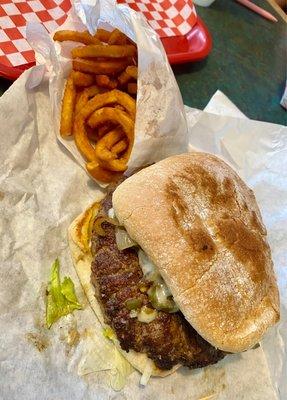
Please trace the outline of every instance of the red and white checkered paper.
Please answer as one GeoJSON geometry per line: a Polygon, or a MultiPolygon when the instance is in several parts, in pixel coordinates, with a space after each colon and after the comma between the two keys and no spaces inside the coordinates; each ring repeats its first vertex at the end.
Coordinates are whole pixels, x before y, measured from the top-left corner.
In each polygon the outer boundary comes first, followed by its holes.
{"type": "MultiPolygon", "coordinates": [[[[33,51],[25,38],[26,22],[39,22],[43,24],[49,32],[52,32],[60,26],[64,22],[71,7],[71,0],[0,0],[0,64],[10,67],[15,67],[33,63],[35,60],[33,51]]],[[[185,35],[191,30],[196,21],[196,15],[194,7],[190,0],[118,0],[118,2],[127,4],[133,9],[142,13],[146,18],[154,30],[158,33],[160,37],[165,37],[185,35]]]]}
{"type": "Polygon", "coordinates": [[[151,26],[158,34],[161,37],[181,36],[187,34],[192,28],[196,22],[196,12],[191,0],[118,0],[118,3],[124,3],[128,5],[133,9],[142,13],[146,18],[151,26]]]}
{"type": "Polygon", "coordinates": [[[60,25],[65,21],[67,12],[71,7],[70,0],[0,0],[0,63],[9,67],[13,67],[33,63],[35,60],[34,52],[28,43],[25,38],[25,34],[27,22],[39,22],[43,24],[49,32],[53,32],[60,25]]]}

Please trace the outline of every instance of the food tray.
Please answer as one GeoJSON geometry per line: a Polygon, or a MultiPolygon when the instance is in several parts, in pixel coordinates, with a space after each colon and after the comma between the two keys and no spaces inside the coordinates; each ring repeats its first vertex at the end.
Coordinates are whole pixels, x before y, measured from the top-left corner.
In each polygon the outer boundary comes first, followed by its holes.
{"type": "MultiPolygon", "coordinates": [[[[25,27],[28,22],[41,22],[49,32],[52,32],[65,21],[68,12],[71,7],[70,0],[1,0],[0,9],[0,76],[12,80],[17,79],[23,71],[36,64],[33,51],[30,47],[25,38],[25,27]]],[[[197,17],[194,8],[185,0],[180,1],[182,2],[172,0],[160,2],[154,0],[147,4],[141,3],[142,0],[133,1],[129,0],[119,0],[128,4],[133,8],[139,10],[141,6],[156,9],[157,7],[166,7],[165,17],[169,17],[169,11],[177,10],[176,16],[170,20],[158,19],[163,16],[162,10],[158,13],[153,11],[147,12],[142,8],[142,12],[146,17],[151,25],[160,35],[169,60],[171,64],[176,64],[201,60],[209,54],[212,46],[212,40],[207,28],[199,17],[197,17]],[[182,16],[186,13],[186,9],[189,13],[186,17],[186,21],[182,22],[182,16]],[[190,29],[186,34],[179,34],[186,29],[190,29]],[[168,21],[171,28],[167,27],[168,21]]]]}

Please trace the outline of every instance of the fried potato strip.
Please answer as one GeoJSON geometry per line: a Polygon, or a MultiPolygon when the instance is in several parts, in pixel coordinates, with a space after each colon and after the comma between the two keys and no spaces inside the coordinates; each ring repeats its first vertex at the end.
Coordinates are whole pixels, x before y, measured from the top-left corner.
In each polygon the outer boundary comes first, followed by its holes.
{"type": "Polygon", "coordinates": [[[64,137],[72,136],[79,151],[85,159],[87,172],[96,180],[108,183],[118,179],[127,168],[128,160],[130,156],[134,142],[134,135],[136,112],[137,77],[138,73],[137,66],[137,45],[117,28],[111,32],[104,29],[98,29],[94,35],[87,31],[81,32],[69,30],[60,30],[54,34],[54,40],[59,42],[68,41],[79,43],[71,51],[72,70],[66,81],[62,102],[60,126],[60,134],[64,137]]]}
{"type": "Polygon", "coordinates": [[[137,94],[137,83],[128,83],[127,87],[128,93],[133,95],[137,94]]]}
{"type": "Polygon", "coordinates": [[[62,137],[66,137],[72,135],[73,131],[73,123],[74,111],[76,99],[76,92],[73,80],[72,74],[70,74],[67,80],[62,101],[61,119],[60,124],[60,133],[62,137]]]}
{"type": "Polygon", "coordinates": [[[112,74],[118,72],[120,72],[126,68],[128,60],[101,60],[92,60],[80,58],[74,58],[73,61],[73,70],[84,72],[96,74],[112,74]]]}
{"type": "Polygon", "coordinates": [[[112,58],[118,58],[133,57],[136,53],[136,47],[132,45],[87,45],[89,46],[78,47],[74,48],[71,53],[73,58],[78,58],[76,57],[85,58],[93,58],[97,57],[112,58]]]}
{"type": "Polygon", "coordinates": [[[75,113],[76,114],[84,107],[89,100],[100,92],[99,88],[96,86],[90,86],[82,91],[82,93],[80,94],[76,104],[75,113]]]}
{"type": "Polygon", "coordinates": [[[127,43],[128,41],[128,39],[125,34],[124,34],[120,31],[117,29],[115,29],[111,34],[110,38],[109,39],[108,44],[112,45],[115,44],[122,45],[127,43]]]}
{"type": "Polygon", "coordinates": [[[116,181],[121,175],[121,174],[106,170],[107,169],[102,168],[97,160],[92,161],[86,164],[86,168],[90,175],[93,176],[96,180],[107,183],[114,181],[116,181]]]}
{"type": "Polygon", "coordinates": [[[94,111],[107,105],[118,104],[122,106],[127,112],[133,120],[135,119],[136,107],[136,103],[134,99],[128,94],[115,89],[111,91],[98,95],[93,98],[87,103],[85,108],[82,112],[85,118],[89,117],[94,111]]]}
{"type": "Polygon", "coordinates": [[[84,32],[80,32],[69,30],[61,30],[56,32],[55,33],[53,39],[55,41],[63,42],[64,41],[70,41],[82,43],[87,45],[92,44],[101,44],[100,40],[96,37],[91,35],[89,32],[85,31],[84,32]]]}
{"type": "Polygon", "coordinates": [[[90,75],[91,74],[86,74],[82,72],[78,71],[72,71],[72,75],[74,84],[76,86],[83,87],[87,87],[91,86],[94,82],[94,76],[90,75]]]}
{"type": "Polygon", "coordinates": [[[128,66],[126,69],[126,73],[134,79],[137,80],[138,74],[138,68],[135,66],[128,66]]]}

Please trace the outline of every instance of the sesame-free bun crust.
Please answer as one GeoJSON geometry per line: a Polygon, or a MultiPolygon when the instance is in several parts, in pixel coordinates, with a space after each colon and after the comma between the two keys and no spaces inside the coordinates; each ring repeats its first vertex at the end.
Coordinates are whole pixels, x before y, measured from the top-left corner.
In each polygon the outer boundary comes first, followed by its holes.
{"type": "Polygon", "coordinates": [[[113,195],[113,206],[117,217],[129,234],[142,248],[156,265],[184,316],[200,335],[214,346],[227,352],[240,352],[252,347],[260,340],[267,329],[279,320],[279,296],[269,246],[266,239],[266,231],[253,193],[233,170],[222,160],[212,155],[204,153],[190,153],[171,157],[157,163],[128,178],[117,188],[113,195]]]}

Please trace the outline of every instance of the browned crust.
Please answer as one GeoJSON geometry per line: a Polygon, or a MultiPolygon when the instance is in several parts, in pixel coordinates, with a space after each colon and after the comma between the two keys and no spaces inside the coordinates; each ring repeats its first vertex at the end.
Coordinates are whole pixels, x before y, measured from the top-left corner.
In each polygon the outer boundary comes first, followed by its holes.
{"type": "Polygon", "coordinates": [[[266,231],[253,193],[230,167],[217,157],[203,153],[191,153],[168,158],[154,165],[129,178],[116,189],[113,198],[113,204],[117,217],[126,228],[131,237],[146,251],[158,267],[185,317],[199,333],[203,337],[214,346],[226,351],[235,352],[246,350],[259,341],[267,329],[279,320],[279,296],[273,269],[270,249],[266,237],[266,231]]]}

